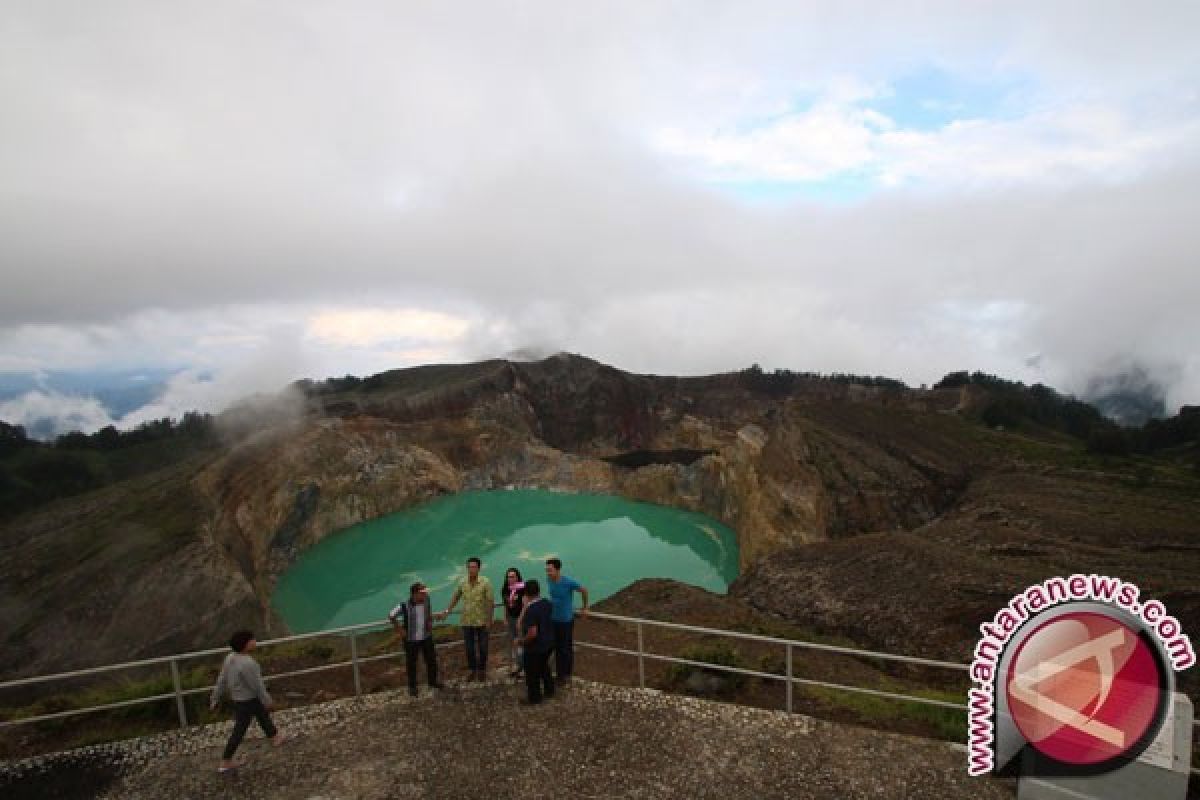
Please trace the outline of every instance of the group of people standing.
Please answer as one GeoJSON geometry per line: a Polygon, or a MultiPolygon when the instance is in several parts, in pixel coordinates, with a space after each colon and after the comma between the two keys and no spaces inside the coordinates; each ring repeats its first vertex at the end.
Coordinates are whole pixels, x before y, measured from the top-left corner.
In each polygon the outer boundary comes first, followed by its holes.
{"type": "MultiPolygon", "coordinates": [[[[514,678],[524,673],[528,694],[522,703],[537,704],[571,680],[573,669],[573,630],[575,615],[586,616],[589,602],[588,589],[561,572],[562,562],[556,557],[545,560],[547,598],[537,579],[524,580],[516,567],[508,568],[501,591],[507,625],[514,678]],[[575,591],[582,595],[582,607],[577,611],[573,607],[575,591]],[[550,654],[555,654],[556,677],[550,674],[550,654]]],[[[470,680],[486,679],[490,629],[495,601],[491,582],[480,574],[481,560],[474,556],[467,561],[467,575],[458,585],[446,610],[433,612],[428,588],[419,580],[411,585],[408,599],[394,608],[388,616],[398,634],[403,636],[409,694],[417,695],[417,660],[424,658],[429,687],[441,689],[433,633],[433,621],[445,619],[462,600],[461,625],[470,680]]],[[[232,759],[251,722],[255,720],[276,746],[287,740],[275,727],[269,712],[273,704],[256,661],[250,654],[258,643],[250,630],[237,631],[229,641],[231,652],[226,657],[209,702],[213,710],[227,695],[234,703],[235,723],[217,771],[226,773],[239,765],[232,759]]]]}
{"type": "MultiPolygon", "coordinates": [[[[586,615],[589,602],[588,590],[572,578],[561,573],[562,563],[558,558],[546,559],[546,598],[538,579],[523,580],[519,570],[511,566],[506,572],[499,597],[505,610],[513,678],[524,674],[529,695],[523,702],[534,704],[554,694],[555,686],[569,683],[573,670],[573,630],[575,615],[586,615]],[[582,607],[576,612],[573,595],[576,591],[582,595],[582,607]],[[550,654],[555,656],[555,676],[550,675],[550,654]]],[[[439,689],[436,651],[433,640],[433,621],[445,619],[462,600],[460,627],[462,631],[470,680],[484,680],[487,672],[489,633],[496,596],[489,579],[480,574],[482,564],[478,557],[467,559],[467,574],[456,588],[446,609],[433,613],[428,588],[421,582],[412,583],[408,600],[394,607],[388,618],[404,641],[409,694],[417,695],[417,659],[425,659],[428,685],[439,689]]]]}

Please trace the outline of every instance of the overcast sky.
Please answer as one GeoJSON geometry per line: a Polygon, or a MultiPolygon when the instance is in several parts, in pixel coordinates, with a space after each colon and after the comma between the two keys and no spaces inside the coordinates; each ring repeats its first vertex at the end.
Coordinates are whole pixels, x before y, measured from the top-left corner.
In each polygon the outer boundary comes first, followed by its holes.
{"type": "Polygon", "coordinates": [[[243,391],[273,389],[290,380],[502,355],[518,349],[579,352],[631,371],[691,375],[751,365],[891,375],[916,385],[966,367],[1082,392],[1089,378],[1140,363],[1168,384],[1168,407],[1200,402],[1200,46],[1200,2],[797,3],[349,2],[0,2],[0,370],[185,368],[153,413],[222,406],[243,391]]]}

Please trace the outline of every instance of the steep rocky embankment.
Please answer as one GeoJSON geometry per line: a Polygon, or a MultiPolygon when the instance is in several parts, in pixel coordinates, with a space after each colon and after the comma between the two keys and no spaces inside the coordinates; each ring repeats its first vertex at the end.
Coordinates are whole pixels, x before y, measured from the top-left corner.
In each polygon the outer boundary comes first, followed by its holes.
{"type": "MultiPolygon", "coordinates": [[[[1049,454],[1043,453],[993,466],[977,477],[955,506],[931,522],[904,532],[876,533],[787,550],[746,571],[731,590],[757,608],[826,633],[849,635],[858,642],[894,651],[967,661],[981,622],[989,619],[1016,593],[1051,576],[1092,573],[1119,577],[1139,584],[1145,598],[1156,597],[1182,622],[1185,631],[1200,632],[1200,597],[1195,578],[1200,572],[1200,499],[1193,479],[1177,483],[1162,475],[1157,485],[1141,485],[1136,476],[1054,464],[1049,454]]],[[[1200,687],[1195,669],[1178,676],[1186,691],[1200,687]]]]}
{"type": "Polygon", "coordinates": [[[443,373],[436,389],[403,373],[384,375],[371,390],[314,398],[309,415],[287,431],[261,437],[214,461],[198,477],[195,484],[217,511],[206,531],[249,578],[264,609],[274,580],[299,552],[334,531],[453,491],[516,486],[611,494],[708,513],[738,531],[743,566],[795,545],[873,530],[905,529],[928,521],[950,505],[968,481],[970,453],[946,436],[940,438],[912,422],[909,409],[865,406],[855,414],[834,411],[847,397],[761,398],[731,380],[634,377],[584,359],[558,358],[532,365],[486,364],[457,375],[443,373]],[[862,414],[879,414],[873,425],[890,432],[886,442],[863,433],[862,414]]]}
{"type": "Polygon", "coordinates": [[[1128,488],[1120,475],[1061,463],[1063,445],[1045,445],[982,429],[956,413],[977,400],[967,390],[917,391],[810,379],[777,393],[750,385],[738,374],[693,378],[632,375],[580,357],[561,355],[536,363],[493,362],[394,371],[347,386],[305,386],[302,413],[214,454],[14,519],[0,528],[0,622],[7,631],[0,672],[13,676],[212,644],[243,623],[270,633],[284,632],[268,609],[276,577],[306,548],[338,529],[452,492],[513,486],[608,493],[707,513],[732,527],[738,535],[744,575],[733,590],[758,608],[806,625],[909,651],[961,655],[975,625],[1029,578],[1055,571],[1102,568],[1150,583],[1187,625],[1200,605],[1190,592],[1197,564],[1198,493],[1176,485],[1128,488]]]}

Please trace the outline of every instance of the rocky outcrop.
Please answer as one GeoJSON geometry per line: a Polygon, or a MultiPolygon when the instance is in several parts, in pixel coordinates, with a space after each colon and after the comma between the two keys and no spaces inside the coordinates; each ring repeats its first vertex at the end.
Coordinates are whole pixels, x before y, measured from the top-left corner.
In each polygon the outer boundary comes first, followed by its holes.
{"type": "MultiPolygon", "coordinates": [[[[988,621],[1019,592],[1050,577],[1093,573],[1118,577],[1138,584],[1144,598],[1159,598],[1187,631],[1200,630],[1200,594],[1194,590],[1200,559],[1197,542],[1200,496],[1191,480],[1174,487],[1166,483],[1150,493],[1120,475],[1053,466],[1045,462],[993,466],[968,486],[954,507],[927,523],[907,531],[866,534],[791,548],[749,567],[734,583],[729,593],[760,610],[823,633],[845,636],[868,648],[962,662],[968,661],[983,622],[988,621]]],[[[1194,692],[1200,681],[1191,669],[1178,675],[1178,687],[1194,692]]]]}
{"type": "Polygon", "coordinates": [[[706,513],[737,533],[743,569],[797,545],[921,525],[952,504],[970,477],[974,455],[946,426],[942,395],[810,381],[785,394],[759,392],[735,374],[693,378],[632,375],[578,356],[559,355],[536,363],[489,362],[394,371],[335,389],[310,384],[292,417],[174,473],[154,494],[139,484],[122,485],[7,523],[3,531],[5,594],[0,600],[0,621],[8,622],[4,671],[43,671],[212,644],[232,625],[248,624],[270,633],[284,632],[270,612],[269,599],[276,579],[304,550],[337,530],[463,490],[528,487],[608,494],[706,513]],[[68,568],[54,553],[73,548],[93,555],[68,568]],[[688,457],[619,458],[630,453],[682,453],[688,457]],[[75,635],[88,637],[84,648],[65,644],[75,635]],[[55,521],[68,513],[69,527],[55,521]]]}
{"type": "Polygon", "coordinates": [[[380,420],[361,418],[349,420],[321,418],[257,437],[212,463],[195,477],[195,485],[217,511],[205,524],[206,537],[225,554],[254,588],[264,620],[269,619],[269,597],[275,578],[301,552],[330,533],[463,488],[462,476],[443,457],[406,439],[396,425],[380,420]]]}
{"type": "Polygon", "coordinates": [[[801,491],[784,496],[757,474],[764,433],[735,437],[730,445],[689,464],[658,464],[625,469],[598,458],[564,452],[532,440],[494,445],[504,434],[481,424],[474,432],[473,451],[463,460],[476,466],[458,466],[433,450],[436,431],[409,428],[382,419],[315,420],[246,444],[207,466],[194,481],[216,512],[205,526],[206,537],[253,587],[266,621],[269,617],[268,602],[276,577],[304,550],[335,531],[457,491],[508,488],[546,488],[572,492],[609,494],[702,512],[726,522],[740,532],[743,560],[748,562],[786,542],[810,539],[818,521],[801,491]],[[802,526],[785,533],[775,527],[784,507],[802,526]]]}
{"type": "Polygon", "coordinates": [[[919,442],[929,434],[914,423],[897,423],[914,412],[898,409],[884,390],[843,391],[843,400],[863,407],[842,413],[821,394],[778,397],[749,392],[731,376],[691,379],[633,376],[579,357],[559,356],[532,365],[495,362],[458,368],[425,368],[368,378],[373,387],[312,400],[308,415],[289,428],[266,433],[233,449],[198,475],[194,483],[217,511],[205,524],[206,534],[253,586],[266,624],[270,620],[268,600],[275,581],[300,552],[336,530],[453,492],[514,487],[608,494],[706,513],[736,531],[744,568],[792,546],[875,530],[895,530],[925,523],[954,499],[967,477],[966,455],[919,442]],[[628,459],[629,449],[659,456],[628,459]]]}

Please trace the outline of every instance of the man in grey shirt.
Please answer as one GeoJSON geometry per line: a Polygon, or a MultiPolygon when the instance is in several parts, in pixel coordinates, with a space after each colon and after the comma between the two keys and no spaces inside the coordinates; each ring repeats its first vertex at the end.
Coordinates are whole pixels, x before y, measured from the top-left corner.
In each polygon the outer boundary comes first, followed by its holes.
{"type": "Polygon", "coordinates": [[[252,719],[256,719],[264,733],[277,746],[283,743],[284,737],[273,723],[268,710],[273,703],[264,683],[259,665],[249,654],[257,645],[253,632],[242,630],[233,634],[229,642],[232,652],[225,659],[210,700],[210,708],[215,710],[223,695],[228,694],[234,703],[235,725],[226,745],[218,771],[226,772],[237,767],[233,757],[245,734],[252,719]]]}

